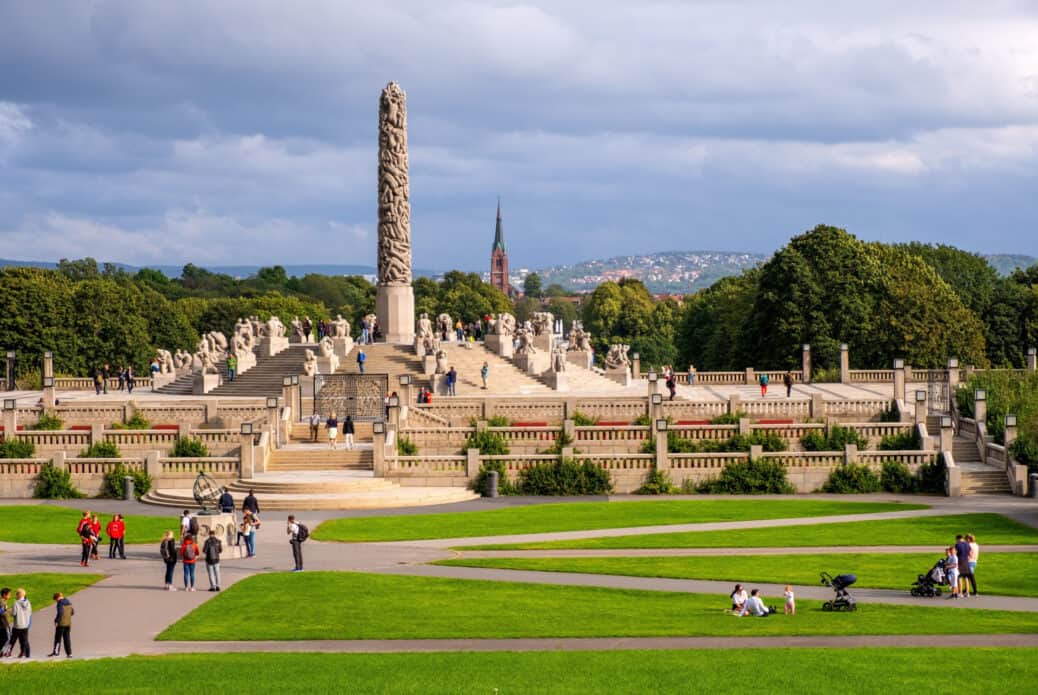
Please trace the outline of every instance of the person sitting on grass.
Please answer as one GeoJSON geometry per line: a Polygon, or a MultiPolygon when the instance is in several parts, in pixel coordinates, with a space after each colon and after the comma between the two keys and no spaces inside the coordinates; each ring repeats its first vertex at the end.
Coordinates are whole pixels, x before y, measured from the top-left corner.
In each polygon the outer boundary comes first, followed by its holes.
{"type": "Polygon", "coordinates": [[[746,592],[740,584],[736,584],[734,589],[730,596],[732,603],[731,609],[733,613],[738,613],[742,611],[748,599],[746,592]]]}
{"type": "Polygon", "coordinates": [[[747,601],[738,616],[739,617],[750,614],[756,617],[766,617],[775,612],[775,609],[765,606],[762,600],[759,596],[759,589],[753,589],[747,601]]]}

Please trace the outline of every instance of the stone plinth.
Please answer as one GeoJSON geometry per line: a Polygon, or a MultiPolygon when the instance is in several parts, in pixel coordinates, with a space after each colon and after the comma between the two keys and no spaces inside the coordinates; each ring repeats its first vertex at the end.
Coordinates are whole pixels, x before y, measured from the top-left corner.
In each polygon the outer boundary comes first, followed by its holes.
{"type": "Polygon", "coordinates": [[[416,337],[414,344],[414,349],[416,356],[420,358],[425,358],[426,354],[424,342],[421,338],[416,337]]]}
{"type": "Polygon", "coordinates": [[[545,381],[549,387],[556,391],[568,391],[569,389],[565,372],[558,372],[550,371],[545,376],[545,381]]]}
{"type": "Polygon", "coordinates": [[[260,357],[273,357],[289,347],[289,339],[286,337],[274,337],[268,336],[261,339],[259,345],[259,353],[260,357]]]}
{"type": "Polygon", "coordinates": [[[199,372],[195,374],[192,390],[193,395],[203,395],[216,388],[220,385],[220,375],[199,372]]]}
{"type": "Polygon", "coordinates": [[[157,372],[152,373],[152,391],[155,391],[174,382],[177,378],[177,373],[170,373],[168,374],[157,372]]]}
{"type": "Polygon", "coordinates": [[[236,374],[242,374],[257,365],[257,359],[255,353],[251,351],[245,351],[238,359],[237,369],[236,374]]]}
{"type": "Polygon", "coordinates": [[[423,358],[423,374],[427,376],[435,373],[436,363],[436,359],[434,355],[425,355],[423,358]]]}
{"type": "Polygon", "coordinates": [[[334,337],[332,340],[334,354],[340,358],[344,358],[352,351],[354,344],[352,337],[334,337]]]}
{"type": "Polygon", "coordinates": [[[633,380],[629,369],[609,369],[607,368],[604,374],[605,377],[623,386],[630,386],[633,380]]]}
{"type": "Polygon", "coordinates": [[[339,363],[339,358],[334,353],[328,357],[317,357],[318,372],[321,374],[332,374],[338,369],[339,363]]]}
{"type": "MultiPolygon", "coordinates": [[[[222,559],[240,557],[244,556],[244,543],[240,548],[233,545],[237,535],[238,521],[236,514],[219,512],[206,514],[197,511],[193,514],[197,519],[199,526],[199,535],[196,540],[200,548],[208,538],[210,530],[216,531],[216,537],[223,543],[222,559]]],[[[241,503],[236,500],[237,505],[241,503]]]]}
{"type": "Polygon", "coordinates": [[[432,374],[430,377],[430,390],[436,395],[443,396],[447,396],[446,374],[432,374]]]}
{"type": "Polygon", "coordinates": [[[518,354],[513,357],[513,362],[517,368],[526,373],[531,374],[541,374],[549,369],[551,365],[551,356],[549,352],[543,351],[539,351],[532,354],[518,354]]]}
{"type": "Polygon", "coordinates": [[[386,342],[394,344],[409,344],[413,342],[415,335],[414,296],[412,286],[408,285],[380,285],[377,290],[376,303],[376,313],[379,326],[386,342]]]}
{"type": "Polygon", "coordinates": [[[532,345],[539,351],[544,351],[550,353],[553,346],[553,335],[549,332],[545,332],[541,334],[532,336],[532,345]]]}
{"type": "Polygon", "coordinates": [[[581,367],[585,369],[591,369],[593,362],[593,353],[579,350],[574,350],[566,352],[566,357],[567,362],[581,367]]]}
{"type": "Polygon", "coordinates": [[[514,341],[512,336],[507,336],[495,334],[490,334],[485,337],[485,347],[492,352],[504,358],[508,359],[512,357],[514,353],[514,341]]]}

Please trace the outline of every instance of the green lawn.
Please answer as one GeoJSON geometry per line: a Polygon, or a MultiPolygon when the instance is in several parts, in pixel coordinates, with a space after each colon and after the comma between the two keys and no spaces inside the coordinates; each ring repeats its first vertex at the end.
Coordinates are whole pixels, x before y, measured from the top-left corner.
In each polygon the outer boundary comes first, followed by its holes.
{"type": "Polygon", "coordinates": [[[568,531],[675,524],[856,514],[927,509],[927,505],[816,500],[772,500],[744,499],[712,500],[564,503],[531,505],[473,512],[356,518],[326,521],[315,530],[314,537],[320,540],[351,542],[411,540],[568,531]]]}
{"type": "MultiPolygon", "coordinates": [[[[807,585],[819,585],[819,572],[827,571],[831,574],[852,573],[858,576],[856,587],[901,590],[907,592],[918,574],[927,572],[939,558],[938,554],[828,554],[684,557],[531,558],[459,559],[442,561],[434,564],[471,567],[711,580],[727,580],[732,582],[807,585]]],[[[1038,553],[984,553],[978,566],[978,588],[985,594],[1020,596],[1038,596],[1038,553]]]]}
{"type": "Polygon", "coordinates": [[[620,636],[675,636],[1005,633],[1038,633],[1038,613],[971,610],[869,604],[854,614],[822,613],[819,601],[801,601],[796,618],[768,620],[739,619],[726,613],[726,596],[355,573],[306,572],[256,575],[234,585],[159,634],[161,640],[257,640],[566,637],[620,636]]]}
{"type": "Polygon", "coordinates": [[[103,575],[85,574],[33,573],[35,574],[0,574],[0,588],[5,587],[10,588],[12,592],[9,601],[9,605],[14,602],[16,588],[24,588],[34,611],[39,610],[52,604],[52,597],[54,593],[60,591],[67,597],[103,579],[103,575]]]}
{"type": "Polygon", "coordinates": [[[947,679],[949,664],[967,664],[975,692],[1012,692],[1038,677],[1038,662],[1034,649],[980,648],[865,648],[861,649],[755,649],[742,667],[733,667],[733,653],[728,649],[656,651],[428,653],[400,654],[316,654],[310,653],[200,654],[24,664],[17,668],[0,668],[0,690],[7,692],[65,692],[71,683],[85,684],[91,693],[184,693],[184,674],[218,673],[222,689],[232,692],[265,693],[469,693],[506,695],[516,693],[736,693],[761,692],[805,695],[918,693],[932,691],[935,684],[947,679]]]}
{"type": "MultiPolygon", "coordinates": [[[[24,543],[66,544],[80,544],[75,528],[84,511],[90,509],[90,501],[85,499],[79,509],[44,505],[0,506],[0,541],[24,543]]],[[[179,532],[179,515],[172,513],[166,516],[126,516],[126,543],[158,543],[167,529],[179,532]]],[[[113,514],[99,514],[106,545],[108,539],[103,529],[112,518],[113,514]]]]}
{"type": "Polygon", "coordinates": [[[965,514],[901,519],[814,524],[790,527],[651,534],[558,541],[534,542],[515,544],[485,544],[469,546],[463,549],[509,550],[518,549],[582,549],[780,547],[931,545],[937,547],[951,545],[957,533],[974,533],[983,550],[984,544],[1038,544],[1038,530],[996,514],[965,514]]]}

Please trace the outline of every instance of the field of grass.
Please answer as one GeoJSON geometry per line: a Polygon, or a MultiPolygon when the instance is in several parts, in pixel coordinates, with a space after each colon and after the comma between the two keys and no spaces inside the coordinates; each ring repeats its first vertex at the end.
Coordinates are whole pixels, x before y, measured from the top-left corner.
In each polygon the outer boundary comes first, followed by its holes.
{"type": "MultiPolygon", "coordinates": [[[[43,505],[32,505],[0,506],[0,541],[23,543],[62,544],[80,544],[75,528],[84,511],[90,509],[90,500],[84,500],[80,509],[43,505]]],[[[178,514],[171,514],[167,516],[126,516],[126,543],[158,543],[167,528],[179,532],[178,514]]],[[[112,518],[113,514],[99,514],[106,545],[107,537],[103,529],[112,518]]]]}
{"type": "Polygon", "coordinates": [[[835,693],[860,693],[927,692],[948,675],[948,664],[968,664],[978,692],[1015,692],[1017,687],[1038,677],[1038,663],[1033,649],[979,648],[961,649],[869,648],[861,649],[754,649],[750,668],[733,668],[731,650],[618,651],[610,652],[520,652],[380,654],[316,654],[310,653],[200,654],[24,664],[17,668],[0,668],[0,691],[13,692],[67,692],[70,683],[89,684],[90,693],[182,694],[185,674],[217,673],[224,688],[230,692],[269,693],[494,693],[625,693],[684,692],[737,693],[756,692],[831,695],[835,693]]]}
{"type": "Polygon", "coordinates": [[[466,549],[506,550],[521,549],[584,549],[776,547],[932,545],[938,547],[952,544],[957,533],[973,533],[983,549],[985,545],[1004,544],[1009,545],[1038,544],[1038,530],[997,514],[964,514],[956,515],[806,525],[787,527],[653,534],[514,544],[485,544],[466,546],[466,549]]]}
{"type": "Polygon", "coordinates": [[[159,635],[160,640],[250,640],[476,638],[632,636],[704,636],[1038,633],[1038,613],[933,608],[874,604],[862,607],[857,613],[822,613],[819,601],[799,601],[797,617],[772,620],[739,619],[726,613],[728,596],[708,595],[355,573],[307,572],[257,575],[241,581],[192,612],[159,635]]]}
{"type": "Polygon", "coordinates": [[[325,521],[313,533],[317,540],[351,542],[412,540],[551,532],[676,524],[857,514],[926,509],[927,505],[816,500],[753,500],[744,498],[728,500],[676,500],[542,504],[473,512],[356,518],[325,521]]]}
{"type": "MultiPolygon", "coordinates": [[[[712,580],[726,580],[734,582],[806,585],[819,585],[819,572],[826,571],[833,575],[851,572],[859,578],[854,587],[900,590],[907,592],[918,574],[927,572],[940,557],[936,554],[842,554],[823,554],[738,556],[598,558],[510,558],[445,560],[434,564],[488,568],[712,580]]],[[[1038,553],[984,553],[977,571],[978,587],[983,594],[1019,596],[1038,596],[1038,553]]]]}
{"type": "Polygon", "coordinates": [[[60,591],[67,597],[103,579],[103,575],[86,574],[34,573],[32,574],[0,574],[0,588],[5,587],[10,588],[12,592],[8,603],[13,602],[16,588],[24,588],[35,612],[54,603],[52,597],[54,593],[60,591]]]}

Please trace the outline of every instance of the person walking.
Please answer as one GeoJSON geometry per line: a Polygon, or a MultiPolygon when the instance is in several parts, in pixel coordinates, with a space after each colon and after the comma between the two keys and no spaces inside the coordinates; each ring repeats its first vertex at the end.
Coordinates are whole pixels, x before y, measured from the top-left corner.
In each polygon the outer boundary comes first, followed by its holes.
{"type": "MultiPolygon", "coordinates": [[[[361,329],[360,344],[362,345],[367,344],[369,336],[369,324],[367,318],[362,318],[361,323],[361,329]]],[[[360,372],[363,373],[363,370],[360,372]]]]}
{"type": "Polygon", "coordinates": [[[970,582],[972,586],[972,595],[977,596],[977,590],[975,576],[975,571],[979,554],[979,546],[975,538],[972,534],[966,534],[965,539],[969,545],[968,566],[970,575],[970,582]]]}
{"type": "Polygon", "coordinates": [[[16,599],[11,609],[12,639],[12,649],[15,642],[20,646],[19,658],[30,658],[29,630],[32,622],[32,607],[24,588],[17,588],[16,593],[16,599]]]}
{"type": "Polygon", "coordinates": [[[122,391],[125,389],[126,379],[126,368],[122,367],[117,370],[117,391],[122,391]]]}
{"type": "Polygon", "coordinates": [[[489,373],[489,367],[488,362],[484,361],[480,372],[482,383],[482,389],[485,390],[487,389],[487,381],[489,373]]]}
{"type": "Polygon", "coordinates": [[[326,422],[326,426],[327,430],[329,443],[332,450],[336,449],[336,442],[338,434],[338,421],[336,417],[336,414],[333,410],[326,422]]]}
{"type": "Polygon", "coordinates": [[[128,366],[126,370],[126,384],[128,393],[131,394],[136,385],[135,378],[135,374],[132,366],[128,366]]]}
{"type": "Polygon", "coordinates": [[[4,658],[10,655],[11,649],[13,645],[10,609],[8,603],[12,589],[4,586],[0,591],[0,658],[4,658]]]}
{"type": "Polygon", "coordinates": [[[343,429],[345,444],[347,450],[352,450],[354,446],[355,425],[351,415],[347,414],[345,421],[343,423],[343,429]]]}
{"type": "Polygon", "coordinates": [[[256,516],[260,511],[257,498],[256,498],[252,489],[249,489],[246,497],[244,498],[242,508],[243,513],[247,511],[256,516]]]}
{"type": "Polygon", "coordinates": [[[296,522],[295,515],[289,515],[287,521],[287,532],[292,549],[294,562],[295,566],[292,572],[300,572],[304,570],[303,565],[302,544],[308,536],[308,532],[305,526],[296,522]]]}
{"type": "Polygon", "coordinates": [[[103,392],[106,396],[108,393],[108,382],[111,376],[111,369],[108,363],[104,363],[101,374],[102,378],[103,392]]]}
{"type": "Polygon", "coordinates": [[[766,397],[769,380],[769,376],[765,373],[760,375],[759,382],[761,393],[762,398],[766,397]]]}
{"type": "Polygon", "coordinates": [[[234,353],[230,353],[226,360],[227,378],[228,382],[233,382],[237,371],[238,365],[237,357],[234,353]]]}
{"type": "Polygon", "coordinates": [[[199,553],[199,549],[192,535],[188,533],[185,537],[181,545],[180,552],[180,556],[183,566],[184,586],[186,591],[195,592],[195,567],[199,553]]]}
{"type": "Polygon", "coordinates": [[[125,524],[121,514],[115,514],[112,520],[107,524],[106,529],[110,542],[109,553],[109,559],[115,559],[117,552],[120,559],[126,560],[124,540],[125,532],[125,524]]]}
{"type": "Polygon", "coordinates": [[[366,355],[363,348],[359,348],[358,353],[356,359],[358,365],[358,369],[360,374],[365,374],[364,368],[365,368],[366,355]]]}
{"type": "Polygon", "coordinates": [[[232,495],[228,488],[224,487],[218,502],[221,512],[227,514],[234,514],[234,500],[232,495]]]}
{"type": "Polygon", "coordinates": [[[956,599],[960,598],[959,571],[955,546],[949,546],[946,550],[946,555],[944,568],[948,582],[952,592],[948,599],[956,599]]]}
{"type": "Polygon", "coordinates": [[[79,533],[81,544],[81,559],[80,566],[87,567],[91,558],[92,551],[95,546],[97,538],[93,531],[93,525],[90,519],[86,519],[80,521],[79,528],[79,533]]]}
{"type": "Polygon", "coordinates": [[[457,373],[454,367],[451,366],[446,376],[446,380],[448,395],[452,396],[456,395],[456,390],[457,373]]]}
{"type": "Polygon", "coordinates": [[[669,400],[672,401],[676,398],[676,379],[672,370],[668,374],[665,381],[666,386],[669,392],[669,400]]]}
{"type": "Polygon", "coordinates": [[[71,657],[71,633],[72,617],[75,611],[70,601],[63,596],[60,591],[52,595],[56,605],[54,647],[49,656],[53,657],[60,656],[60,651],[63,643],[67,659],[71,657]]]}
{"type": "Polygon", "coordinates": [[[189,510],[185,509],[180,519],[180,538],[182,540],[188,535],[192,518],[189,510]]]}
{"type": "Polygon", "coordinates": [[[464,340],[464,331],[463,324],[460,318],[455,322],[455,331],[457,342],[462,343],[464,340]]]}
{"type": "Polygon", "coordinates": [[[220,556],[222,552],[222,542],[216,535],[215,530],[210,530],[209,535],[203,547],[203,553],[205,560],[207,574],[210,585],[209,591],[221,591],[220,561],[220,556]]]}
{"type": "Polygon", "coordinates": [[[791,397],[792,390],[793,386],[793,378],[791,373],[787,371],[783,377],[783,382],[786,388],[787,394],[787,398],[791,397]]]}
{"type": "Polygon", "coordinates": [[[240,528],[246,543],[246,559],[254,557],[256,553],[255,548],[255,541],[256,531],[260,526],[260,521],[256,515],[246,510],[243,514],[243,519],[240,528]]]}
{"type": "Polygon", "coordinates": [[[165,573],[164,586],[167,591],[177,591],[173,584],[173,576],[178,554],[173,530],[167,530],[160,544],[160,554],[165,565],[165,573]]]}
{"type": "Polygon", "coordinates": [[[101,540],[101,525],[99,517],[96,513],[92,515],[91,528],[93,535],[93,539],[91,551],[91,558],[95,560],[99,560],[99,556],[98,547],[101,540]]]}
{"type": "Polygon", "coordinates": [[[309,422],[311,438],[314,443],[316,443],[318,439],[319,430],[321,422],[321,417],[319,413],[315,412],[310,416],[309,422]]]}

